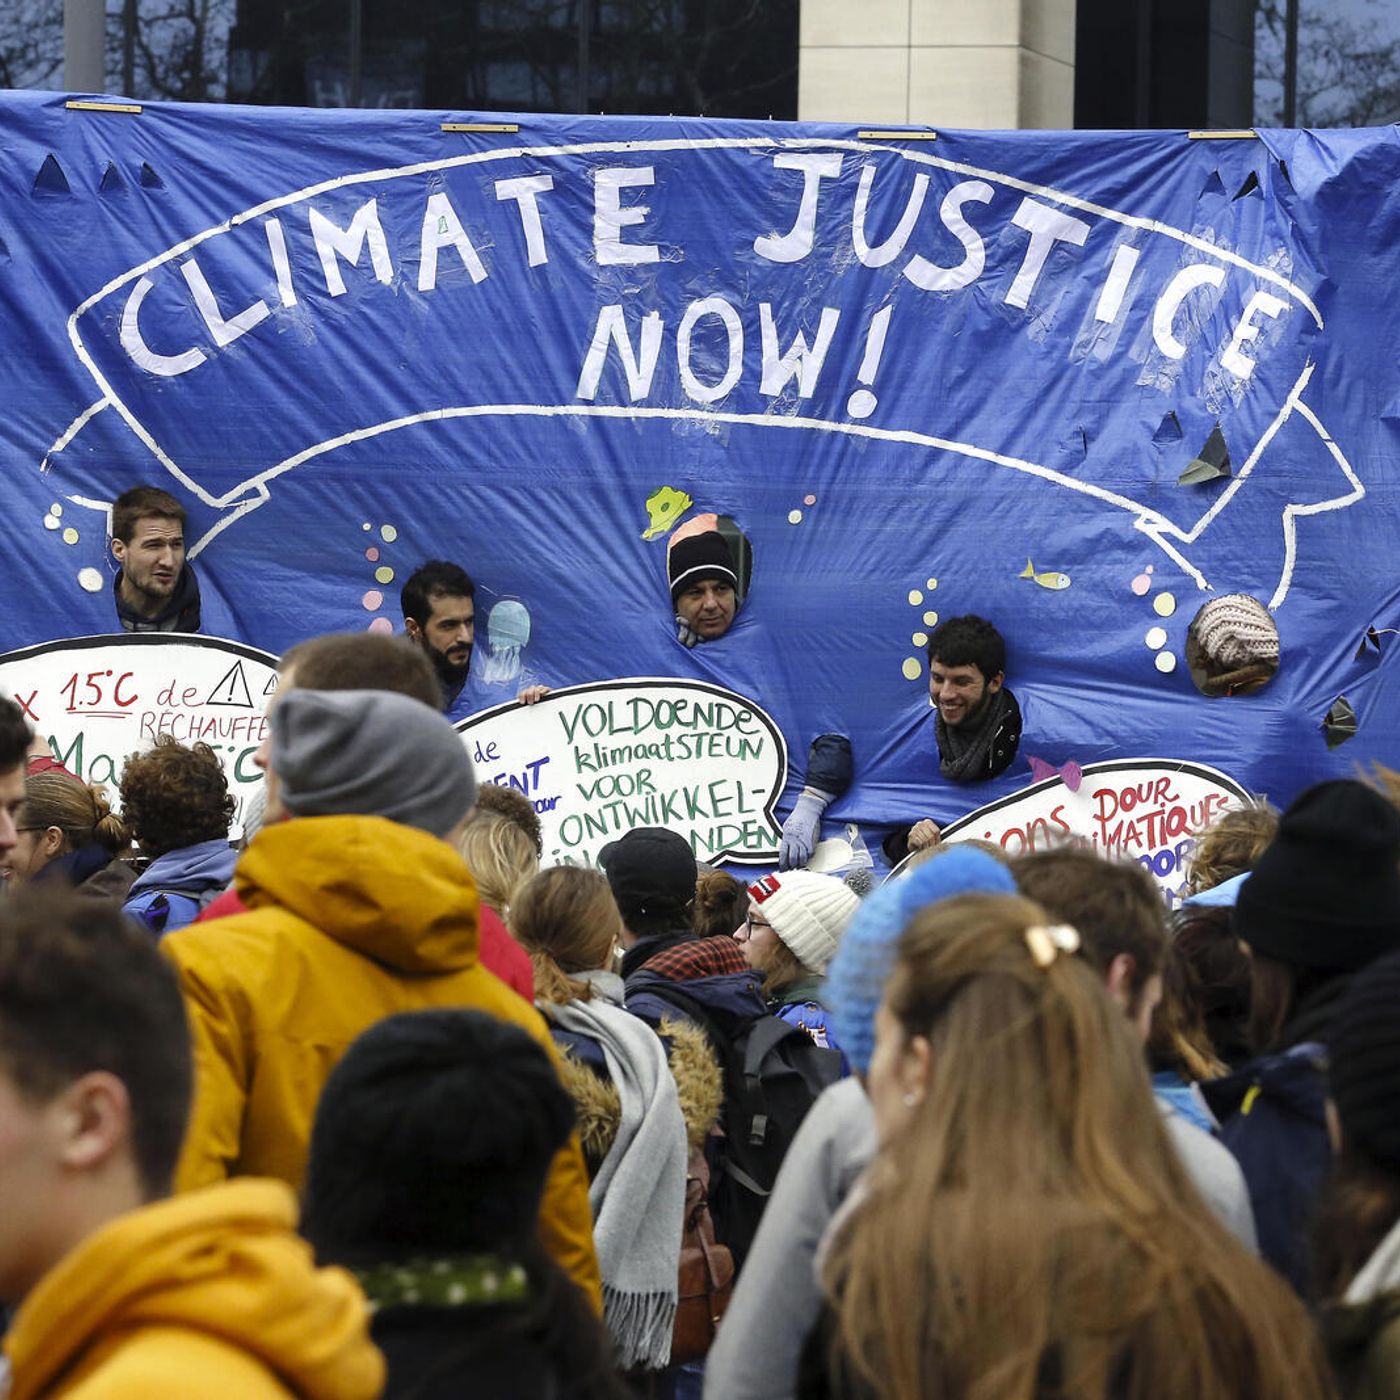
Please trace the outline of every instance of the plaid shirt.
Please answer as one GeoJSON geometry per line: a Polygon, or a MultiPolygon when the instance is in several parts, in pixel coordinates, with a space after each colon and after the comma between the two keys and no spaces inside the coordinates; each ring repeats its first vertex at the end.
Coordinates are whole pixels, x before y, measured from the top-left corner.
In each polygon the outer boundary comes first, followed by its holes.
{"type": "Polygon", "coordinates": [[[749,963],[742,949],[733,938],[721,935],[704,939],[687,939],[664,948],[643,964],[645,968],[669,980],[680,982],[709,976],[750,971],[749,963]]]}

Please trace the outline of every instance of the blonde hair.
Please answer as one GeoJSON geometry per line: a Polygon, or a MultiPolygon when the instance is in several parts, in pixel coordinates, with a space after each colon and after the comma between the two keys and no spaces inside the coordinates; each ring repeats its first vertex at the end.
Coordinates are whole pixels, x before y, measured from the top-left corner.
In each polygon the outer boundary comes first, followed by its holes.
{"type": "Polygon", "coordinates": [[[1225,813],[1196,833],[1196,846],[1191,856],[1188,884],[1191,894],[1201,893],[1249,870],[1272,841],[1278,828],[1279,814],[1267,804],[1261,801],[1225,813]]]}
{"type": "Polygon", "coordinates": [[[115,857],[131,845],[130,831],[120,817],[113,813],[104,787],[85,783],[69,773],[50,770],[26,777],[24,799],[19,816],[19,825],[42,829],[58,827],[63,832],[65,849],[74,850],[93,844],[100,845],[115,857]]]}
{"type": "Polygon", "coordinates": [[[949,899],[917,915],[901,937],[885,1000],[905,1039],[927,1037],[932,1067],[925,1096],[880,1147],[864,1203],[834,1242],[823,1276],[834,1319],[835,1390],[865,1390],[880,1400],[919,1400],[933,1395],[969,1400],[1031,1400],[1052,1390],[1059,1400],[1232,1400],[1247,1395],[1279,1400],[1319,1400],[1334,1393],[1309,1318],[1285,1284],[1227,1233],[1203,1203],[1168,1142],[1130,1024],[1087,963],[1062,951],[1036,955],[1028,931],[1049,921],[1040,906],[1016,896],[972,895],[949,899]]]}
{"type": "Polygon", "coordinates": [[[538,871],[538,857],[528,836],[515,823],[496,816],[477,815],[465,828],[459,841],[459,850],[476,884],[482,902],[503,917],[521,885],[538,871]]]}
{"type": "Polygon", "coordinates": [[[554,1004],[592,998],[590,986],[568,975],[606,967],[621,930],[621,916],[605,876],[598,871],[584,867],[562,866],[541,871],[520,888],[511,907],[510,932],[531,955],[537,1000],[554,1004]]]}

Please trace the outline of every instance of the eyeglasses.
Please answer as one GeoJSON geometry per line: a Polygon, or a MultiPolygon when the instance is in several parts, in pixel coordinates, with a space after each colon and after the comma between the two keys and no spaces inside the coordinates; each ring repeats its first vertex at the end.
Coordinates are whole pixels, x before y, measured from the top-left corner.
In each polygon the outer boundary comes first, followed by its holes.
{"type": "Polygon", "coordinates": [[[744,923],[744,927],[746,931],[746,936],[751,938],[755,929],[771,929],[773,926],[768,921],[756,919],[750,915],[745,918],[744,923]]]}

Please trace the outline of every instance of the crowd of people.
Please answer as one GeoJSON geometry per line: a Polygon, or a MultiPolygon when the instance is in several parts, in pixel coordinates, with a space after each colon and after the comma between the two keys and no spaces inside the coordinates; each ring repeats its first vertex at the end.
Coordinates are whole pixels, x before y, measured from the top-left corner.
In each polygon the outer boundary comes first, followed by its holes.
{"type": "MultiPolygon", "coordinates": [[[[1384,1400],[1400,1390],[1400,778],[1385,772],[1310,787],[1280,814],[1261,804],[1228,812],[1197,836],[1188,903],[1171,916],[1145,869],[1072,844],[1022,857],[910,827],[906,868],[870,893],[800,867],[745,881],[697,864],[686,840],[658,827],[631,830],[601,852],[602,870],[542,866],[539,818],[518,793],[482,785],[443,710],[443,669],[413,640],[363,633],[316,638],[285,654],[262,748],[263,804],[231,845],[232,800],[215,754],[165,737],[126,764],[114,804],[37,748],[19,705],[0,707],[0,1284],[10,1400],[174,1395],[605,1400],[644,1397],[1032,1400],[1384,1400]]],[[[994,764],[1015,712],[991,653],[994,687],[942,668],[949,763],[994,764]],[[950,731],[979,703],[975,753],[950,731]]]]}

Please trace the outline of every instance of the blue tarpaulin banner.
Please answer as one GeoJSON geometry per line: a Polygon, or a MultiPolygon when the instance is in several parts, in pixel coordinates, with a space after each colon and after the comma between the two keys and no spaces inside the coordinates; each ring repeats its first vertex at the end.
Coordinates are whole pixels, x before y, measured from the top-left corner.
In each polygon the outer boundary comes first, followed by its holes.
{"type": "Polygon", "coordinates": [[[868,133],[854,127],[704,120],[309,111],[154,104],[126,113],[68,109],[61,95],[0,97],[0,395],[7,566],[3,650],[116,630],[107,510],[135,482],[163,485],[188,507],[190,555],[204,595],[202,632],[272,653],[324,630],[401,627],[397,588],[418,563],[437,556],[462,563],[478,583],[478,653],[457,713],[490,710],[531,682],[566,688],[630,676],[672,678],[751,697],[778,726],[790,760],[782,819],[816,734],[850,735],[857,778],[827,817],[877,827],[930,816],[945,822],[1060,769],[1147,754],[1202,762],[1281,802],[1308,782],[1400,755],[1400,451],[1400,145],[1394,128],[1192,141],[1186,133],[868,133]],[[1025,736],[1011,769],[975,789],[940,778],[923,643],[941,618],[988,616],[1004,633],[1025,736]],[[665,569],[670,532],[705,516],[729,517],[751,547],[751,577],[730,630],[689,649],[679,643],[665,569]],[[1204,602],[1251,594],[1278,625],[1278,675],[1251,694],[1201,695],[1187,667],[1187,628],[1204,602]]]}

